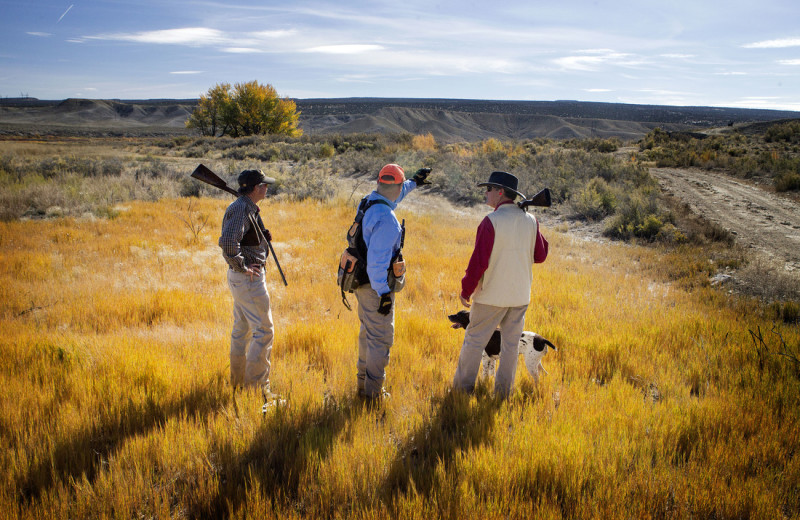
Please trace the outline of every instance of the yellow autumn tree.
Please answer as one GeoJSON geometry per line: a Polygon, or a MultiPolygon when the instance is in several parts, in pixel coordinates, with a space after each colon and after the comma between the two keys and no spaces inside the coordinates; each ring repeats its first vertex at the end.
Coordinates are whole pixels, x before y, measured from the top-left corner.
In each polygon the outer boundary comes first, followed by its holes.
{"type": "Polygon", "coordinates": [[[186,127],[198,129],[202,135],[229,135],[235,137],[262,134],[279,134],[293,137],[302,135],[302,130],[297,127],[299,115],[295,102],[288,98],[280,98],[275,90],[270,84],[262,85],[255,81],[237,83],[232,87],[227,83],[221,83],[209,89],[208,93],[201,96],[197,106],[186,123],[186,127]]]}

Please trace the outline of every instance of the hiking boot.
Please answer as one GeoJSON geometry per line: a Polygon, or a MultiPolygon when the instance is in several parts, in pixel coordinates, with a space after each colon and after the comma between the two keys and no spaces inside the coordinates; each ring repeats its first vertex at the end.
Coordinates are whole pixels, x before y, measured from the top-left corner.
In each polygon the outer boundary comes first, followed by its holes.
{"type": "Polygon", "coordinates": [[[272,392],[269,386],[263,386],[262,389],[262,394],[264,401],[262,408],[262,413],[266,413],[269,408],[276,407],[284,406],[287,404],[287,400],[280,395],[272,392]]]}
{"type": "Polygon", "coordinates": [[[359,389],[359,397],[363,399],[367,402],[371,404],[375,404],[387,400],[391,397],[391,394],[382,387],[380,393],[373,395],[367,395],[363,390],[359,389]]]}

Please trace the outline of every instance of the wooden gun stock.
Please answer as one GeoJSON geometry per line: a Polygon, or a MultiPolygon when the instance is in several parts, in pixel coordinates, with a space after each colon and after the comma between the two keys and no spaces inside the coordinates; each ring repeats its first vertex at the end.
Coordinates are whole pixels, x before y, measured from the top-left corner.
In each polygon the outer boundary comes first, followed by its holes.
{"type": "Polygon", "coordinates": [[[546,207],[550,207],[552,203],[551,194],[549,188],[545,188],[529,199],[523,200],[518,202],[517,204],[521,209],[526,210],[528,206],[546,207]]]}
{"type": "MultiPolygon", "coordinates": [[[[216,187],[233,195],[239,197],[239,193],[228,186],[225,181],[208,168],[201,163],[192,173],[190,176],[201,181],[216,187]]],[[[270,241],[267,241],[267,245],[285,286],[289,285],[282,270],[270,241]]]]}

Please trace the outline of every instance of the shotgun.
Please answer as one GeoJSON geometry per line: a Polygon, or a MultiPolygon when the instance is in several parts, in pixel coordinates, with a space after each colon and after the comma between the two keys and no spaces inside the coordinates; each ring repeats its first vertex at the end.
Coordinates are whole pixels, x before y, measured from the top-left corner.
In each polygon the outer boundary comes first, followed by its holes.
{"type": "MultiPolygon", "coordinates": [[[[190,176],[201,181],[216,187],[233,195],[239,198],[240,194],[238,192],[227,186],[226,182],[211,170],[202,164],[200,164],[192,173],[190,176]]],[[[271,242],[267,240],[269,250],[279,272],[285,286],[289,286],[276,256],[271,242]]],[[[262,228],[262,234],[266,235],[266,230],[262,228]]]]}
{"type": "Polygon", "coordinates": [[[528,206],[546,207],[550,207],[552,202],[551,199],[551,194],[549,188],[544,188],[530,199],[522,200],[516,203],[520,208],[527,211],[528,206]]]}

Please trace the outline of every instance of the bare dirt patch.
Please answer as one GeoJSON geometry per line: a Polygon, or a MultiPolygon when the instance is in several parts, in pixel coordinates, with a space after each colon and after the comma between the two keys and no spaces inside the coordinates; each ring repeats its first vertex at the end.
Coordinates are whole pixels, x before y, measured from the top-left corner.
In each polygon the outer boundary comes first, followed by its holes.
{"type": "Polygon", "coordinates": [[[651,172],[659,181],[664,191],[685,203],[696,213],[734,234],[737,244],[750,251],[752,264],[762,270],[776,269],[795,283],[800,283],[800,204],[791,198],[718,172],[710,172],[698,169],[660,168],[651,168],[651,172]]]}

